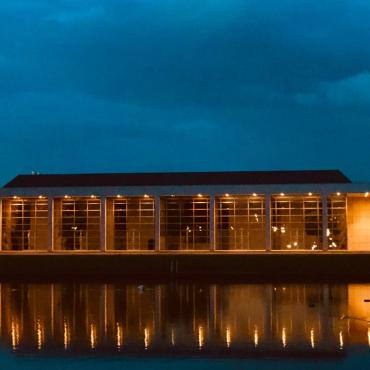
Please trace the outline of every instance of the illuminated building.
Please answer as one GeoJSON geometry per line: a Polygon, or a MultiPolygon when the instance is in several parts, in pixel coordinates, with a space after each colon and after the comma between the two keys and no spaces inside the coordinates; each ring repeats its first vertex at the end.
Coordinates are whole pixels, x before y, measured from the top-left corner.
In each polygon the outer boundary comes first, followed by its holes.
{"type": "Polygon", "coordinates": [[[316,171],[223,172],[181,173],[93,174],[59,175],[19,175],[0,189],[1,205],[1,251],[103,251],[112,252],[139,251],[166,252],[219,251],[297,251],[301,250],[314,252],[335,250],[366,251],[370,250],[370,184],[354,184],[339,171],[331,170],[316,171]]]}

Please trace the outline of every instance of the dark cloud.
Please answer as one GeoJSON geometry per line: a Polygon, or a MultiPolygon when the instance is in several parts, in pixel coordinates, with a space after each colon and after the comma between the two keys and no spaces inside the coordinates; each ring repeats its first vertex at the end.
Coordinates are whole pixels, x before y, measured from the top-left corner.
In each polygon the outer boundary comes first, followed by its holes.
{"type": "Polygon", "coordinates": [[[17,172],[29,172],[34,169],[51,172],[80,171],[262,169],[295,168],[340,168],[356,179],[368,179],[370,126],[370,49],[368,38],[370,31],[370,4],[364,0],[329,1],[295,0],[288,1],[200,0],[76,0],[2,0],[0,7],[0,110],[3,180],[17,172]]]}

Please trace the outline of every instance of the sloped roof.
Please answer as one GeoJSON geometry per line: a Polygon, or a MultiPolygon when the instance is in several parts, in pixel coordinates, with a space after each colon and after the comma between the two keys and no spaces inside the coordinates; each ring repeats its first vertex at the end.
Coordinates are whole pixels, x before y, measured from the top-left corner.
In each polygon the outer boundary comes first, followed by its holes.
{"type": "Polygon", "coordinates": [[[304,170],[302,171],[254,171],[232,172],[190,172],[156,173],[119,173],[97,174],[51,174],[29,175],[18,175],[4,186],[4,188],[56,187],[94,187],[117,186],[160,186],[183,185],[227,185],[298,184],[306,184],[348,183],[352,182],[339,170],[304,170]]]}

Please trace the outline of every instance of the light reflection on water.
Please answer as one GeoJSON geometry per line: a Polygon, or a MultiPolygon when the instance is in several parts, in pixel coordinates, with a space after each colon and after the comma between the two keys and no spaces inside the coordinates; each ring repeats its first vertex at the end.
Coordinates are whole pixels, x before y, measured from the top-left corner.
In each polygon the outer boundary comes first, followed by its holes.
{"type": "Polygon", "coordinates": [[[353,347],[370,347],[370,303],[365,301],[370,298],[370,285],[357,284],[208,284],[186,283],[156,284],[94,283],[64,283],[42,284],[2,283],[0,299],[1,346],[14,355],[30,354],[40,357],[44,355],[65,355],[74,356],[87,355],[140,355],[203,356],[234,357],[275,356],[344,358],[353,347]]]}

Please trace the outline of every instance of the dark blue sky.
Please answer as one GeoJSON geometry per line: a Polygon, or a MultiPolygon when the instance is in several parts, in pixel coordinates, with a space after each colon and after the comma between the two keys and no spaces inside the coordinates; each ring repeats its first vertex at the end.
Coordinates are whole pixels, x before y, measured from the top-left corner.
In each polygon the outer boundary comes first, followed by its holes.
{"type": "Polygon", "coordinates": [[[2,183],[17,173],[30,173],[33,169],[42,173],[210,170],[246,170],[339,168],[355,180],[370,180],[370,0],[270,0],[0,0],[0,113],[1,135],[0,179],[2,183]]]}

